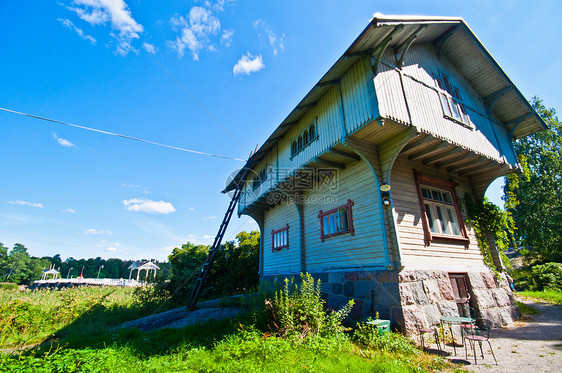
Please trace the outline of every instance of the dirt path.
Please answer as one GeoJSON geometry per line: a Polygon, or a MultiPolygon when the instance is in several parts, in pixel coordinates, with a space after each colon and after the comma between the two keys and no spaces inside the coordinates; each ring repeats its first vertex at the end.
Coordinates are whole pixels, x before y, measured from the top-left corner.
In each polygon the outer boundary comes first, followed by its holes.
{"type": "Polygon", "coordinates": [[[474,372],[514,372],[518,373],[531,372],[535,373],[550,372],[562,372],[562,307],[553,304],[539,303],[526,299],[517,299],[531,306],[537,310],[539,314],[528,316],[529,320],[516,322],[504,329],[492,329],[491,334],[491,341],[498,364],[496,366],[486,342],[484,346],[484,359],[483,361],[477,346],[477,365],[474,365],[474,355],[470,352],[466,361],[464,348],[458,349],[458,356],[453,361],[463,364],[469,364],[464,367],[468,370],[474,372]]]}

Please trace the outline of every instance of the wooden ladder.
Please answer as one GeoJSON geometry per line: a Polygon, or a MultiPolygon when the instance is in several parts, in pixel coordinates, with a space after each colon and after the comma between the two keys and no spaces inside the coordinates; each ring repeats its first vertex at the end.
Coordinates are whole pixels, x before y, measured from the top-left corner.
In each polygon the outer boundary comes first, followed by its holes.
{"type": "Polygon", "coordinates": [[[242,191],[245,179],[250,169],[248,165],[242,170],[242,176],[234,191],[233,195],[218,232],[210,249],[207,257],[200,272],[188,303],[188,311],[194,311],[199,295],[212,264],[219,249],[222,240],[242,191]]]}

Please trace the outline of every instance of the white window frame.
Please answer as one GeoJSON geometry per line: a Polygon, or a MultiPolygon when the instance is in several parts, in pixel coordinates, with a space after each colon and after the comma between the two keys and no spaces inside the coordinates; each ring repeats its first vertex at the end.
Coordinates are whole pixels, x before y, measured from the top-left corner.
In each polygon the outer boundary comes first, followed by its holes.
{"type": "Polygon", "coordinates": [[[443,112],[444,118],[453,121],[471,129],[474,129],[461,96],[459,88],[452,85],[450,77],[442,72],[434,76],[437,91],[443,112]]]}

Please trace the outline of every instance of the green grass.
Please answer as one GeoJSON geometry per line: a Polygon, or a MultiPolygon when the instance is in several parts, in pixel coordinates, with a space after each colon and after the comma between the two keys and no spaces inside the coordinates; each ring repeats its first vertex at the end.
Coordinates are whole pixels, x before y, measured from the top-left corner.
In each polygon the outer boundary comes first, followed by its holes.
{"type": "Polygon", "coordinates": [[[519,292],[516,294],[523,296],[540,300],[556,304],[562,304],[562,291],[546,289],[542,291],[528,291],[528,290],[519,292]]]}
{"type": "Polygon", "coordinates": [[[346,371],[407,372],[453,370],[454,366],[441,358],[424,353],[409,345],[405,337],[390,334],[381,339],[382,346],[368,346],[356,344],[346,333],[340,333],[331,337],[311,336],[304,338],[282,338],[260,331],[253,326],[254,318],[250,313],[231,320],[214,321],[181,329],[169,329],[143,333],[136,329],[113,329],[121,322],[145,315],[151,308],[136,303],[131,289],[99,288],[80,288],[72,290],[32,292],[0,291],[0,324],[3,346],[12,348],[39,342],[44,342],[34,347],[0,354],[0,371],[27,372],[245,372],[338,372],[346,371]]]}
{"type": "Polygon", "coordinates": [[[521,313],[522,319],[528,318],[528,316],[537,314],[540,312],[534,308],[533,307],[521,302],[517,301],[516,300],[516,305],[521,313]]]}

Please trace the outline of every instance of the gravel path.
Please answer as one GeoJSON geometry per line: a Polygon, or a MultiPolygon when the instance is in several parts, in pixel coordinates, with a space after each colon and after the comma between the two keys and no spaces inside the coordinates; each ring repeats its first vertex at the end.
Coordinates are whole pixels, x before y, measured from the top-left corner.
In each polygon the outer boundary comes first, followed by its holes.
{"type": "Polygon", "coordinates": [[[484,342],[484,359],[483,361],[477,346],[477,365],[474,365],[474,355],[470,352],[466,361],[464,348],[457,349],[458,356],[449,358],[456,363],[466,364],[465,369],[474,372],[514,372],[518,373],[531,372],[535,373],[550,372],[562,372],[562,307],[551,304],[534,302],[529,299],[517,299],[531,306],[537,310],[539,314],[528,316],[528,320],[516,322],[506,328],[492,330],[490,336],[492,345],[498,364],[496,366],[486,342],[484,342]]]}

